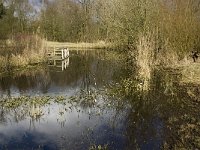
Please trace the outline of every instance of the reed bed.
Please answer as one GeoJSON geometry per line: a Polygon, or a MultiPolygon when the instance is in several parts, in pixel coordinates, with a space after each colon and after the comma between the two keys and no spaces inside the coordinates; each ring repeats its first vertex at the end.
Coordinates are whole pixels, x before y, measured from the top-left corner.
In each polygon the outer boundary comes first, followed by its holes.
{"type": "Polygon", "coordinates": [[[9,40],[10,42],[4,45],[1,45],[2,48],[0,49],[1,53],[0,58],[0,72],[4,72],[16,67],[20,67],[29,65],[36,64],[46,61],[46,48],[45,44],[44,39],[43,39],[37,35],[19,35],[17,36],[11,40],[9,40]]]}

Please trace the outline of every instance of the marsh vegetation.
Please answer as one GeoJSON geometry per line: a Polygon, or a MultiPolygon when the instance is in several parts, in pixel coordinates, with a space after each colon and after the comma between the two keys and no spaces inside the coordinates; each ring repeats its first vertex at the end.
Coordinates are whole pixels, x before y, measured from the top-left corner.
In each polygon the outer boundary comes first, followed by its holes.
{"type": "Polygon", "coordinates": [[[199,87],[192,84],[183,84],[184,77],[179,70],[165,69],[155,69],[147,88],[134,70],[130,64],[130,60],[126,60],[117,53],[103,50],[89,51],[71,51],[70,63],[67,69],[63,71],[49,67],[45,65],[17,71],[12,74],[4,74],[0,79],[0,89],[1,97],[0,102],[1,126],[0,131],[2,138],[0,145],[2,149],[15,149],[17,144],[17,149],[45,149],[63,149],[67,148],[72,149],[149,149],[178,149],[182,148],[191,149],[199,148],[200,129],[199,126],[200,121],[199,114],[199,87]]]}
{"type": "Polygon", "coordinates": [[[122,0],[26,0],[0,0],[0,136],[0,149],[89,149],[171,149],[200,149],[200,111],[198,110],[200,103],[199,75],[200,71],[198,56],[200,51],[200,0],[194,0],[122,0]],[[47,59],[47,53],[50,49],[69,47],[71,56],[66,60],[55,61],[47,59]]]}

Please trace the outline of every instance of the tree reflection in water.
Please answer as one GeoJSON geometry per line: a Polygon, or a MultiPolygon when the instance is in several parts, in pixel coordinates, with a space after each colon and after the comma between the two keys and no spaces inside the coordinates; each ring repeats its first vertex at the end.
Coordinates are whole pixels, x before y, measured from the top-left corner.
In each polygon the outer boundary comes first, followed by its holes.
{"type": "Polygon", "coordinates": [[[136,79],[132,79],[130,78],[122,80],[121,82],[112,87],[110,95],[118,98],[118,102],[116,99],[109,99],[113,101],[109,103],[120,103],[114,106],[118,105],[121,107],[115,107],[123,111],[126,109],[123,106],[122,102],[129,106],[127,110],[126,121],[126,129],[125,134],[128,140],[127,141],[126,149],[170,149],[181,148],[192,149],[199,148],[200,127],[199,125],[200,121],[199,112],[198,108],[200,104],[199,102],[194,103],[194,98],[198,99],[197,98],[198,94],[195,96],[194,86],[188,87],[188,85],[180,85],[181,74],[176,73],[173,69],[172,71],[168,70],[164,72],[163,70],[155,70],[154,74],[154,78],[152,79],[149,91],[144,91],[138,90],[138,86],[141,82],[136,79]],[[193,93],[191,93],[191,89],[193,89],[193,93]]]}
{"type": "Polygon", "coordinates": [[[181,78],[177,71],[165,70],[155,70],[150,81],[148,90],[143,90],[142,80],[130,75],[134,69],[123,65],[129,63],[115,54],[104,51],[96,51],[94,52],[84,51],[77,53],[71,53],[70,64],[68,68],[62,72],[56,72],[44,67],[21,73],[13,74],[13,78],[10,76],[0,78],[0,92],[2,97],[0,101],[0,133],[3,137],[0,141],[0,149],[6,148],[5,145],[11,149],[18,144],[18,149],[30,147],[34,149],[40,148],[55,149],[69,148],[70,149],[87,149],[101,145],[102,147],[106,145],[110,149],[177,149],[181,148],[192,149],[199,148],[200,123],[199,104],[199,91],[198,86],[190,85],[182,85],[178,82],[181,78]]]}

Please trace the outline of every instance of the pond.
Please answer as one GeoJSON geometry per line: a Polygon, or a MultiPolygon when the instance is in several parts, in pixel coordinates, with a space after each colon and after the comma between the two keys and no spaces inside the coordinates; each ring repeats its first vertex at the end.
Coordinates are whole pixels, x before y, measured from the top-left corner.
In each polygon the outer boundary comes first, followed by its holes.
{"type": "Polygon", "coordinates": [[[155,70],[152,77],[149,90],[145,91],[138,90],[138,86],[142,85],[141,81],[134,77],[134,69],[129,66],[130,62],[122,58],[119,54],[104,50],[82,51],[70,51],[70,57],[63,61],[52,60],[47,64],[16,72],[12,72],[5,76],[0,77],[0,149],[9,149],[13,150],[22,149],[43,149],[47,150],[68,149],[72,150],[107,149],[111,150],[134,149],[169,149],[182,148],[191,149],[200,148],[200,117],[198,97],[199,87],[194,85],[186,86],[179,83],[181,76],[178,72],[169,70],[155,70]]]}

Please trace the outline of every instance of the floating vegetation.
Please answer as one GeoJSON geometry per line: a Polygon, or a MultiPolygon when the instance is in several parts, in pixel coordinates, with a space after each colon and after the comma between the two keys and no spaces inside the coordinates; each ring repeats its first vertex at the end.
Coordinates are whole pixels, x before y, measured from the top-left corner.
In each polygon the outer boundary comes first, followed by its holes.
{"type": "Polygon", "coordinates": [[[19,97],[12,97],[4,98],[0,100],[0,104],[3,108],[12,109],[19,107],[23,105],[29,106],[30,104],[31,106],[34,105],[43,106],[47,104],[50,104],[50,100],[53,98],[49,96],[34,97],[26,96],[21,96],[19,97]]]}
{"type": "Polygon", "coordinates": [[[139,96],[143,85],[143,82],[140,80],[133,79],[131,78],[126,78],[128,79],[124,79],[120,81],[120,83],[111,84],[108,89],[109,89],[109,90],[108,94],[109,92],[110,97],[118,97],[122,98],[134,96],[139,96]]]}
{"type": "Polygon", "coordinates": [[[80,112],[81,108],[84,109],[88,109],[89,107],[88,114],[100,115],[102,110],[101,111],[100,107],[103,109],[108,108],[110,108],[111,104],[110,102],[105,103],[100,105],[100,101],[96,101],[101,99],[100,96],[102,97],[102,92],[101,94],[92,89],[88,90],[81,90],[73,96],[70,97],[61,95],[59,96],[37,96],[33,97],[29,96],[9,97],[4,98],[0,99],[0,105],[2,108],[2,110],[6,110],[11,111],[19,110],[21,113],[21,109],[27,111],[22,113],[24,114],[22,115],[29,114],[30,118],[36,119],[44,115],[44,110],[42,109],[53,104],[57,104],[57,105],[62,107],[62,109],[59,109],[59,115],[63,115],[65,111],[71,111],[74,109],[78,112],[80,112]],[[99,109],[94,109],[97,108],[99,109]]]}
{"type": "MultiPolygon", "coordinates": [[[[35,94],[35,92],[48,94],[45,96],[24,96],[0,98],[0,122],[2,125],[2,130],[13,128],[18,136],[20,140],[23,136],[23,141],[29,139],[28,143],[32,144],[32,138],[28,138],[33,135],[37,141],[43,138],[42,142],[37,142],[43,147],[52,142],[43,143],[44,139],[48,139],[46,133],[48,133],[51,138],[58,142],[58,147],[53,149],[63,149],[61,148],[75,149],[82,148],[92,150],[106,150],[115,148],[118,145],[127,142],[127,149],[140,149],[142,145],[146,146],[152,145],[151,149],[200,149],[200,120],[199,115],[200,89],[197,85],[189,84],[179,84],[181,79],[183,79],[179,69],[154,69],[151,73],[151,79],[149,83],[148,90],[145,90],[147,86],[144,78],[140,78],[136,75],[129,76],[133,72],[126,71],[125,66],[121,67],[125,63],[118,63],[118,58],[120,62],[123,56],[116,57],[118,54],[110,54],[106,50],[102,55],[99,51],[97,60],[89,67],[84,67],[91,63],[88,58],[86,63],[83,62],[86,56],[80,61],[72,60],[73,64],[77,64],[64,72],[49,72],[41,67],[41,72],[31,68],[33,71],[16,73],[10,74],[13,78],[14,83],[7,82],[12,78],[6,78],[2,77],[2,97],[9,94],[12,95],[19,91],[28,95],[35,94]],[[25,127],[24,134],[19,131],[25,127]],[[113,60],[112,65],[105,63],[113,60]],[[120,68],[114,68],[115,64],[120,68]],[[77,70],[77,66],[83,67],[77,70]],[[41,136],[40,132],[46,132],[41,136]],[[8,90],[12,91],[7,94],[8,90]]],[[[12,138],[4,136],[5,141],[12,138]]],[[[23,145],[18,141],[15,145],[23,145]]],[[[6,134],[11,135],[5,130],[6,134]]],[[[15,140],[13,137],[11,141],[15,140]]]]}
{"type": "Polygon", "coordinates": [[[77,103],[84,107],[91,107],[97,104],[98,103],[97,100],[98,95],[101,95],[98,93],[93,89],[88,89],[90,90],[79,90],[81,91],[74,96],[71,96],[70,98],[71,102],[77,103]]]}
{"type": "Polygon", "coordinates": [[[91,145],[93,146],[90,146],[89,150],[109,150],[108,147],[108,145],[97,145],[99,146],[95,145],[91,145]]]}
{"type": "Polygon", "coordinates": [[[1,106],[4,108],[9,108],[7,109],[12,108],[16,108],[20,106],[26,102],[30,101],[29,100],[29,97],[23,96],[16,98],[5,98],[0,101],[1,106]]]}
{"type": "Polygon", "coordinates": [[[54,100],[54,102],[59,103],[63,103],[61,104],[65,103],[66,99],[66,97],[62,96],[56,96],[54,100]]]}

